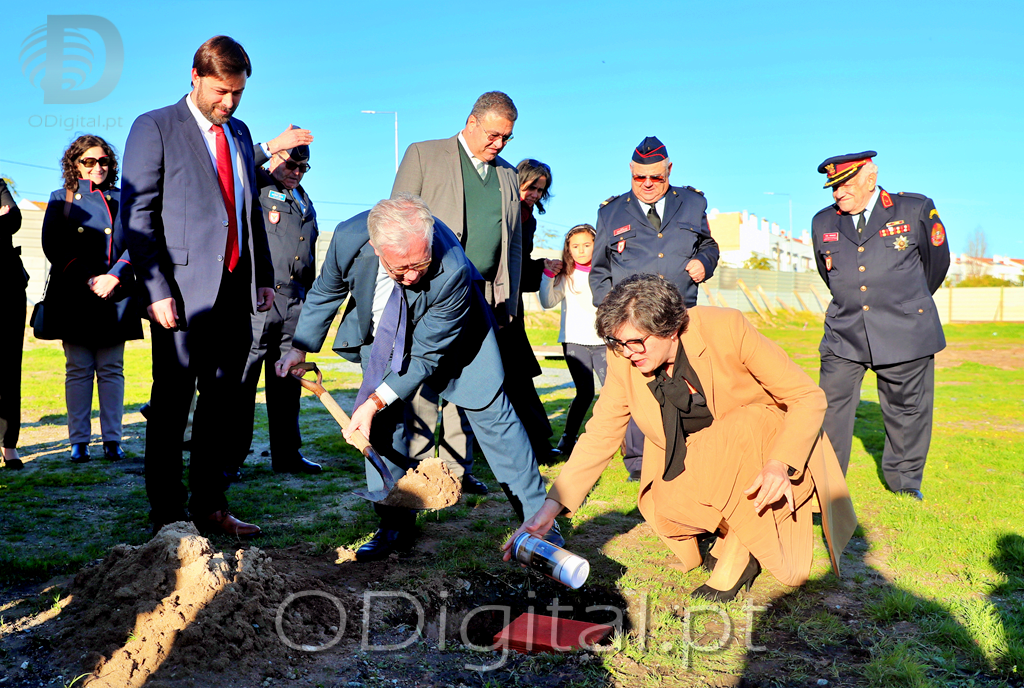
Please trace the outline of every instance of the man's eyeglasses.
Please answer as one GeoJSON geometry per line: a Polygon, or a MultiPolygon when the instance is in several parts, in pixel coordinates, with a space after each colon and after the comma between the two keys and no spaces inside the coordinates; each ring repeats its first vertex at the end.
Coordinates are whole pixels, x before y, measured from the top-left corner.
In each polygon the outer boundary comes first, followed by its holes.
{"type": "Polygon", "coordinates": [[[490,131],[484,130],[489,142],[493,142],[500,138],[505,145],[514,138],[513,134],[503,135],[499,133],[490,131]]]}
{"type": "Polygon", "coordinates": [[[380,259],[387,271],[396,279],[401,279],[409,271],[424,272],[431,264],[433,258],[428,258],[422,262],[406,266],[395,268],[389,265],[381,254],[380,259]]]}
{"type": "Polygon", "coordinates": [[[649,179],[653,183],[662,183],[666,181],[666,176],[662,175],[633,175],[633,180],[638,183],[642,183],[649,179]]]}
{"type": "Polygon", "coordinates": [[[607,346],[617,355],[623,355],[624,349],[630,353],[641,354],[646,352],[646,347],[645,343],[648,338],[652,336],[650,334],[641,339],[634,339],[622,341],[610,336],[604,336],[603,338],[607,346]]]}
{"type": "Polygon", "coordinates": [[[109,167],[111,160],[107,155],[99,158],[82,158],[78,161],[81,166],[87,169],[91,169],[98,164],[102,167],[109,167]]]}

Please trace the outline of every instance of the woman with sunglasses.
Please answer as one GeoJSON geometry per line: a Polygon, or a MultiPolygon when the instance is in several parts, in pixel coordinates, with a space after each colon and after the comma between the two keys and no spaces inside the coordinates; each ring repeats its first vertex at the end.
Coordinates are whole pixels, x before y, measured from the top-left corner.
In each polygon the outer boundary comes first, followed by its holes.
{"type": "Polygon", "coordinates": [[[857,523],[843,475],[830,443],[821,431],[826,405],[824,393],[783,350],[758,332],[738,310],[706,307],[686,308],[676,285],[652,274],[628,277],[613,288],[597,310],[597,329],[610,351],[605,384],[590,421],[539,512],[518,530],[543,535],[560,514],[577,510],[615,454],[631,416],[646,437],[638,501],[639,511],[681,563],[675,566],[686,571],[704,565],[712,575],[691,594],[722,602],[733,599],[742,587],[748,590],[764,566],[784,585],[799,586],[809,578],[813,549],[812,513],[819,505],[834,571],[839,576],[839,558],[857,523]],[[717,532],[718,540],[702,558],[696,537],[717,532]]]}
{"type": "Polygon", "coordinates": [[[94,377],[97,383],[104,458],[111,460],[125,458],[121,447],[124,388],[123,362],[125,340],[142,338],[141,319],[130,296],[135,282],[118,214],[120,191],[115,185],[118,177],[117,159],[110,145],[98,136],[84,135],[72,142],[61,159],[64,186],[51,194],[42,225],[42,246],[51,266],[45,301],[47,321],[54,320],[66,355],[65,387],[72,462],[88,462],[94,377]]]}

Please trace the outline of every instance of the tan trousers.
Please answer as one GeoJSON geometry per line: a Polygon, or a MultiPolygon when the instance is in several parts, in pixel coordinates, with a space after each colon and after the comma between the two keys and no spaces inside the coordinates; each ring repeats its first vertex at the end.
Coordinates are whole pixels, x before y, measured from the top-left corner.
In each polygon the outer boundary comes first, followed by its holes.
{"type": "MultiPolygon", "coordinates": [[[[689,437],[684,472],[669,483],[658,477],[641,499],[641,510],[663,540],[688,569],[699,565],[700,559],[694,535],[715,531],[723,519],[727,523],[730,537],[735,535],[754,557],[782,583],[796,587],[806,581],[809,574],[813,549],[811,496],[815,485],[806,471],[792,484],[797,510],[792,515],[784,498],[758,514],[753,507],[756,495],[744,495],[763,467],[784,417],[784,412],[776,407],[753,405],[739,408],[714,421],[713,425],[689,437]]],[[[807,457],[791,457],[798,464],[807,457]]]]}

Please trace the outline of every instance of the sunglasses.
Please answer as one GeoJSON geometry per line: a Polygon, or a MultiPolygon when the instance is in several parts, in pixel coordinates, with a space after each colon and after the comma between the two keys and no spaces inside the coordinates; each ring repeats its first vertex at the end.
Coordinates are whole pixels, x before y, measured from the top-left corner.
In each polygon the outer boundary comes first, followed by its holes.
{"type": "Polygon", "coordinates": [[[91,169],[98,164],[102,167],[110,167],[111,160],[109,156],[104,156],[99,158],[83,158],[79,159],[78,164],[87,169],[91,169]]]}
{"type": "Polygon", "coordinates": [[[493,132],[484,130],[485,135],[487,136],[488,142],[493,142],[501,138],[503,144],[506,144],[514,138],[513,134],[503,135],[497,132],[493,132]]]}
{"type": "Polygon", "coordinates": [[[311,165],[307,163],[299,163],[294,161],[290,160],[284,160],[283,162],[285,166],[289,171],[293,171],[297,169],[302,173],[306,173],[310,168],[311,170],[311,165]]]}
{"type": "Polygon", "coordinates": [[[662,175],[633,175],[633,179],[635,182],[642,183],[646,180],[649,180],[653,183],[662,183],[666,181],[666,176],[662,175]]]}
{"type": "Polygon", "coordinates": [[[622,355],[624,349],[631,353],[641,354],[646,352],[646,340],[653,335],[648,335],[641,339],[634,339],[622,341],[610,336],[604,336],[603,338],[608,348],[610,348],[614,354],[622,355]]]}

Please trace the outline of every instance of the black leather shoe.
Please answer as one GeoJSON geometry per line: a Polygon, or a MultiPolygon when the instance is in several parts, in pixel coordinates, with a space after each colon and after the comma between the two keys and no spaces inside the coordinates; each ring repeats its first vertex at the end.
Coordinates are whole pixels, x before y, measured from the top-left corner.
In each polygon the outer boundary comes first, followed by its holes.
{"type": "Polygon", "coordinates": [[[357,549],[355,556],[357,562],[366,562],[385,560],[394,552],[407,552],[412,546],[416,538],[411,532],[399,530],[391,530],[380,528],[375,534],[371,540],[357,549]]]}
{"type": "Polygon", "coordinates": [[[694,590],[690,595],[694,597],[702,597],[710,601],[717,602],[725,602],[733,600],[742,588],[749,591],[752,586],[754,581],[761,571],[760,564],[752,554],[749,557],[748,563],[735,586],[729,590],[718,590],[707,585],[703,585],[694,590]]]}
{"type": "Polygon", "coordinates": [[[272,461],[272,467],[275,473],[308,474],[318,474],[322,472],[322,468],[320,464],[305,459],[302,455],[297,453],[294,459],[287,461],[272,461]]]}
{"type": "Polygon", "coordinates": [[[898,491],[897,494],[907,495],[912,497],[918,501],[924,501],[924,497],[922,492],[918,489],[905,488],[898,491]]]}
{"type": "Polygon", "coordinates": [[[640,481],[641,475],[641,470],[635,470],[633,471],[629,471],[629,474],[625,482],[636,482],[640,481]]]}
{"type": "Polygon", "coordinates": [[[543,539],[553,545],[564,548],[565,542],[564,538],[561,534],[557,522],[553,522],[552,527],[544,537],[543,539]]]}
{"type": "Polygon", "coordinates": [[[126,454],[118,441],[105,441],[103,444],[104,458],[113,461],[121,460],[126,458],[126,454]]]}
{"type": "Polygon", "coordinates": [[[89,447],[88,443],[75,443],[71,445],[70,459],[74,463],[82,463],[90,461],[91,457],[89,453],[89,447]]]}
{"type": "Polygon", "coordinates": [[[471,474],[465,473],[462,480],[462,492],[467,494],[484,495],[488,494],[489,491],[487,486],[481,481],[471,474]]]}
{"type": "Polygon", "coordinates": [[[150,418],[151,408],[150,404],[146,401],[139,409],[140,414],[146,419],[149,420],[150,418]]]}
{"type": "Polygon", "coordinates": [[[11,459],[4,462],[5,467],[10,470],[20,470],[24,468],[24,462],[19,458],[17,459],[11,459]]]}
{"type": "Polygon", "coordinates": [[[577,439],[563,434],[563,435],[558,442],[555,451],[567,458],[570,456],[575,446],[577,439]]]}

